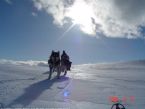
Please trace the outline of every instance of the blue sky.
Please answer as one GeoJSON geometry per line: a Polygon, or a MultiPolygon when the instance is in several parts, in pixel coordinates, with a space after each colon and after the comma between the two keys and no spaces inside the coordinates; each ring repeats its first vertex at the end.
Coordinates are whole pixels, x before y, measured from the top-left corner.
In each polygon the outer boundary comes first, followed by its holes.
{"type": "MultiPolygon", "coordinates": [[[[132,60],[145,59],[145,41],[142,37],[132,38],[125,38],[122,33],[122,37],[109,37],[105,34],[101,34],[97,39],[99,32],[92,36],[81,31],[78,25],[76,25],[68,32],[63,36],[65,37],[60,38],[67,29],[71,26],[71,22],[66,24],[62,27],[57,26],[54,22],[54,18],[52,14],[48,14],[45,10],[39,10],[35,7],[33,2],[29,0],[14,0],[9,3],[4,0],[0,0],[0,59],[23,60],[42,60],[47,61],[48,57],[52,50],[66,50],[74,64],[90,63],[105,62],[123,61],[132,60]]],[[[142,35],[144,34],[144,30],[142,30],[142,35]]]]}

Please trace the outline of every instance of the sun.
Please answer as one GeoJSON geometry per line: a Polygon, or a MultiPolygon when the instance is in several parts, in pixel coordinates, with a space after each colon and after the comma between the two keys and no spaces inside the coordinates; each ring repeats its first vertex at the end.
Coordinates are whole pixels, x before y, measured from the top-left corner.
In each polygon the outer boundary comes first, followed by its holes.
{"type": "Polygon", "coordinates": [[[79,0],[75,2],[72,6],[68,8],[68,11],[67,16],[72,19],[73,24],[79,25],[80,29],[86,33],[89,34],[95,34],[94,31],[95,28],[93,23],[92,22],[92,18],[94,18],[94,16],[93,9],[85,2],[81,0],[79,0]]]}

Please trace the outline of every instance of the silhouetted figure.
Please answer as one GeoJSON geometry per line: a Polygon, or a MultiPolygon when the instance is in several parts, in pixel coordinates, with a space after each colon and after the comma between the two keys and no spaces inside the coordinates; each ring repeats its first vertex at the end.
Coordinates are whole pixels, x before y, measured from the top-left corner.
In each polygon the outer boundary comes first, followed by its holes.
{"type": "Polygon", "coordinates": [[[72,62],[70,62],[69,57],[63,49],[63,52],[61,56],[61,65],[62,69],[64,66],[66,70],[65,69],[65,74],[64,75],[68,74],[67,73],[67,70],[70,70],[72,62]]]}
{"type": "Polygon", "coordinates": [[[59,52],[54,52],[52,49],[52,52],[48,61],[49,66],[50,70],[49,78],[47,79],[51,79],[51,76],[54,71],[58,72],[57,73],[57,78],[61,77],[60,76],[60,52],[58,51],[59,52]]]}

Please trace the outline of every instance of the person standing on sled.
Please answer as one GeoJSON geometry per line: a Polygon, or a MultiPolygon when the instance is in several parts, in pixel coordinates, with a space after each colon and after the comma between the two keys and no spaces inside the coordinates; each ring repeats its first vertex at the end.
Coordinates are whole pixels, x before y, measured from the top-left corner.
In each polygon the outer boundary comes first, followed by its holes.
{"type": "Polygon", "coordinates": [[[67,70],[71,71],[70,70],[72,61],[71,63],[69,60],[69,57],[63,49],[63,52],[61,56],[61,68],[64,70],[61,70],[65,72],[64,76],[65,75],[67,74],[67,70]]]}

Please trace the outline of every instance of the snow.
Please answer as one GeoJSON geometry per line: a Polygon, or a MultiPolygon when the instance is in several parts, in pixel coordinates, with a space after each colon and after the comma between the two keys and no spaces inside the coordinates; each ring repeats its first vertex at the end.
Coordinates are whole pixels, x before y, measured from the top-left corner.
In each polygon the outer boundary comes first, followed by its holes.
{"type": "Polygon", "coordinates": [[[127,109],[144,109],[145,105],[145,61],[127,62],[117,63],[91,64],[77,65],[73,65],[72,69],[65,78],[63,75],[59,80],[55,78],[56,73],[53,74],[52,80],[48,80],[49,68],[42,62],[40,62],[44,64],[39,64],[39,62],[36,63],[31,61],[32,64],[27,64],[27,62],[15,62],[9,61],[11,62],[0,62],[0,102],[6,107],[22,107],[45,108],[53,108],[76,109],[110,109],[113,103],[109,99],[110,96],[116,96],[120,98],[127,97],[127,101],[125,102],[122,101],[122,105],[123,103],[127,109]],[[135,99],[133,102],[129,99],[132,95],[135,99]]]}

